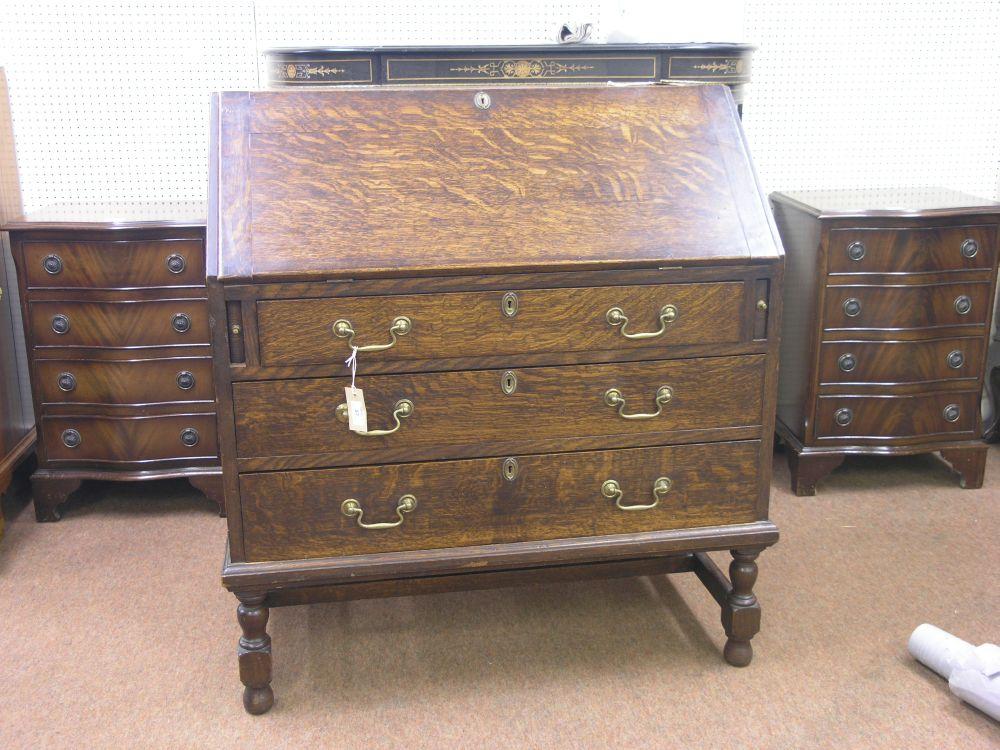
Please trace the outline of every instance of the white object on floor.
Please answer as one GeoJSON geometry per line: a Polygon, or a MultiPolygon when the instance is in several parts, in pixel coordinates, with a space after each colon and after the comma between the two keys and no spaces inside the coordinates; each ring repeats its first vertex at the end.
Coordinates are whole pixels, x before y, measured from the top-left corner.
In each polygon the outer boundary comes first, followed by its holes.
{"type": "Polygon", "coordinates": [[[909,638],[908,649],[912,656],[948,680],[951,691],[964,701],[1000,722],[1000,646],[993,644],[983,644],[977,647],[932,625],[926,623],[917,627],[909,638]]]}

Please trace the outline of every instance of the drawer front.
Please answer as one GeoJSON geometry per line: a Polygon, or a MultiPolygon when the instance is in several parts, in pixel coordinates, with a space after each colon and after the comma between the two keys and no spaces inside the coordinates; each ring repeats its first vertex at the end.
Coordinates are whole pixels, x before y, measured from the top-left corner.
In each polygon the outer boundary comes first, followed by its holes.
{"type": "Polygon", "coordinates": [[[142,464],[160,461],[203,459],[214,459],[218,453],[215,413],[141,417],[73,416],[64,417],[42,416],[41,431],[48,462],[76,462],[142,464]]]}
{"type": "Polygon", "coordinates": [[[173,286],[205,286],[204,248],[201,240],[187,239],[183,240],[160,240],[93,242],[25,241],[23,247],[27,286],[34,288],[127,288],[173,286]]]}
{"type": "Polygon", "coordinates": [[[965,226],[959,227],[897,229],[854,229],[830,230],[827,267],[830,273],[844,274],[857,273],[909,273],[991,269],[994,262],[997,240],[996,228],[991,226],[965,226]]]}
{"type": "Polygon", "coordinates": [[[948,326],[985,325],[991,306],[989,282],[930,285],[872,286],[839,285],[827,287],[824,306],[824,329],[829,330],[855,330],[862,329],[883,330],[929,328],[948,326]]]}
{"type": "Polygon", "coordinates": [[[509,446],[535,440],[579,438],[760,425],[764,356],[745,356],[617,364],[371,376],[359,378],[356,386],[364,391],[369,430],[393,427],[392,413],[402,398],[412,402],[412,413],[398,420],[399,430],[388,436],[363,436],[350,431],[336,416],[337,406],[344,403],[349,377],[235,383],[233,387],[238,456],[255,457],[342,452],[377,460],[380,453],[391,450],[440,449],[443,458],[476,443],[485,454],[493,443],[509,446]],[[608,389],[617,389],[625,401],[624,406],[609,405],[608,389]],[[618,412],[629,414],[660,414],[649,419],[625,419],[618,412]]]}
{"type": "Polygon", "coordinates": [[[739,442],[577,453],[402,464],[375,467],[244,474],[239,477],[245,546],[248,561],[278,560],[492,544],[754,522],[759,479],[759,442],[739,442]],[[398,524],[390,528],[362,528],[362,524],[398,524]],[[615,504],[653,508],[623,510],[615,504]],[[357,503],[345,513],[344,501],[351,499],[357,503]],[[610,480],[617,483],[617,488],[604,486],[610,480]]]}
{"type": "Polygon", "coordinates": [[[70,360],[52,360],[35,358],[35,384],[43,403],[110,404],[149,404],[175,402],[214,401],[211,357],[198,358],[155,359],[118,361],[70,360]]]}
{"type": "Polygon", "coordinates": [[[197,345],[209,343],[208,309],[206,299],[179,299],[135,302],[30,302],[29,307],[34,346],[73,346],[106,348],[197,345]]]}
{"type": "Polygon", "coordinates": [[[898,439],[902,442],[923,438],[930,440],[943,439],[963,433],[962,438],[976,431],[979,414],[979,394],[975,392],[955,392],[913,396],[820,396],[817,406],[816,434],[819,439],[842,440],[852,438],[898,439]]]}
{"type": "Polygon", "coordinates": [[[822,344],[820,356],[820,383],[877,383],[888,384],[938,381],[956,378],[978,378],[982,369],[984,344],[981,337],[964,337],[960,338],[923,341],[900,341],[888,342],[848,341],[826,342],[822,344]]]}
{"type": "Polygon", "coordinates": [[[652,350],[660,347],[685,344],[734,343],[740,341],[743,282],[703,283],[410,295],[383,297],[259,301],[257,305],[261,361],[264,365],[341,363],[351,352],[350,341],[359,346],[394,344],[391,348],[361,354],[365,362],[587,351],[652,350]],[[395,337],[389,332],[395,320],[402,317],[409,321],[409,330],[395,337]],[[634,339],[625,335],[660,332],[659,336],[634,339]],[[337,321],[346,321],[339,337],[333,330],[337,321]],[[619,309],[627,322],[616,314],[608,311],[619,309]]]}

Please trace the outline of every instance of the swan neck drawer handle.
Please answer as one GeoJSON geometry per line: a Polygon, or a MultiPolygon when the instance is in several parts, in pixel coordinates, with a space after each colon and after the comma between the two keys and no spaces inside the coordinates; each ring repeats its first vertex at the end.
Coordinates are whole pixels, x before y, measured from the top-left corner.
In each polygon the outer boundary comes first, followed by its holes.
{"type": "Polygon", "coordinates": [[[350,498],[343,502],[341,508],[343,514],[348,517],[354,517],[359,527],[368,530],[390,529],[400,526],[405,520],[403,514],[411,512],[417,507],[417,498],[411,494],[405,494],[399,498],[395,510],[398,520],[391,522],[367,523],[363,521],[364,510],[356,499],[350,498]]]}
{"type": "MultiPolygon", "coordinates": [[[[358,352],[378,352],[392,348],[397,342],[399,336],[404,336],[412,330],[412,322],[407,316],[397,316],[393,321],[389,329],[391,340],[388,344],[375,344],[356,347],[358,352]]],[[[354,338],[356,333],[350,321],[346,319],[339,319],[333,324],[332,331],[338,338],[347,338],[349,346],[355,347],[354,338]]]]}
{"type": "Polygon", "coordinates": [[[606,314],[606,320],[609,325],[619,328],[621,335],[630,340],[640,340],[656,338],[665,333],[668,325],[674,322],[678,316],[678,310],[674,305],[669,304],[662,307],[659,313],[660,328],[656,331],[650,332],[628,333],[626,329],[629,319],[620,307],[611,307],[606,314]]]}
{"type": "MultiPolygon", "coordinates": [[[[414,407],[413,403],[408,399],[400,399],[395,403],[392,416],[395,422],[394,426],[388,429],[380,430],[354,431],[354,434],[365,436],[383,436],[392,434],[399,430],[401,426],[401,420],[407,418],[413,413],[414,407]]],[[[341,403],[336,408],[336,418],[343,423],[349,423],[348,406],[346,403],[341,403]]]]}
{"type": "Polygon", "coordinates": [[[617,407],[618,415],[623,418],[631,420],[650,419],[660,416],[664,405],[670,402],[673,397],[673,391],[670,386],[664,385],[657,390],[655,398],[656,411],[651,413],[625,414],[626,400],[619,388],[609,388],[604,395],[604,401],[608,406],[617,407]]]}
{"type": "Polygon", "coordinates": [[[622,504],[623,492],[619,483],[612,479],[607,480],[602,484],[601,492],[604,497],[615,500],[615,504],[618,509],[625,511],[635,511],[648,510],[656,507],[660,501],[672,488],[672,480],[668,477],[659,477],[654,483],[652,490],[653,502],[646,504],[622,504]]]}

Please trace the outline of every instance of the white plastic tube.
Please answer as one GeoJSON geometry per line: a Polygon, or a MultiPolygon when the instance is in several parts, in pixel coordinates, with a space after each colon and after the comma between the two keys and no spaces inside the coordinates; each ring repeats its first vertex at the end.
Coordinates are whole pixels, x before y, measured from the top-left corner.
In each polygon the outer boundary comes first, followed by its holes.
{"type": "Polygon", "coordinates": [[[948,680],[950,688],[955,695],[995,719],[1000,722],[1000,646],[993,644],[983,644],[977,647],[930,624],[922,624],[914,630],[909,639],[908,648],[912,656],[948,680]]]}

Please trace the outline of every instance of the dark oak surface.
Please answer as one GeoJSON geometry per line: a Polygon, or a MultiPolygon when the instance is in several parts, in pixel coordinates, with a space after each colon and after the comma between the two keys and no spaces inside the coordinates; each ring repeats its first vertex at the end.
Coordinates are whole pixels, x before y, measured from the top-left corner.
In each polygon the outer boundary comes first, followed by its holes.
{"type": "Polygon", "coordinates": [[[18,274],[32,377],[34,407],[39,420],[39,467],[31,479],[37,519],[58,520],[61,506],[85,478],[128,481],[184,476],[223,508],[209,342],[209,322],[205,288],[204,205],[166,204],[84,205],[52,208],[8,222],[18,274]]]}
{"type": "Polygon", "coordinates": [[[785,286],[785,323],[777,429],[787,444],[793,491],[801,495],[815,494],[816,483],[851,453],[901,454],[939,450],[962,476],[963,487],[981,486],[983,453],[980,407],[989,330],[993,316],[1000,222],[1000,205],[938,188],[909,190],[823,191],[771,195],[775,216],[788,252],[789,275],[798,280],[785,286]]]}
{"type": "Polygon", "coordinates": [[[214,99],[207,274],[229,541],[222,582],[240,599],[240,670],[246,710],[262,714],[273,703],[268,607],[306,602],[604,575],[694,571],[720,607],[728,663],[746,666],[761,611],[753,591],[758,553],[778,539],[767,517],[775,399],[782,253],[747,155],[734,103],[725,87],[491,87],[489,109],[477,108],[474,87],[223,93],[214,99]],[[359,352],[356,384],[364,393],[370,431],[393,428],[399,399],[413,403],[390,435],[359,435],[337,418],[352,376],[344,363],[353,345],[384,348],[359,352]],[[731,550],[729,578],[701,552],[731,550]],[[403,315],[406,330],[389,328],[403,315]]]}
{"type": "Polygon", "coordinates": [[[747,261],[759,253],[776,258],[767,219],[752,190],[754,181],[735,113],[725,87],[581,87],[568,89],[508,87],[492,91],[489,110],[475,106],[475,89],[382,88],[222,94],[220,127],[228,134],[221,168],[230,176],[221,194],[219,279],[315,279],[416,274],[601,267],[747,261]]]}

